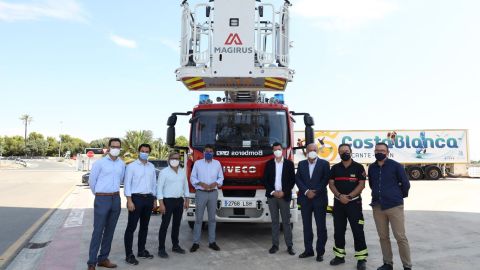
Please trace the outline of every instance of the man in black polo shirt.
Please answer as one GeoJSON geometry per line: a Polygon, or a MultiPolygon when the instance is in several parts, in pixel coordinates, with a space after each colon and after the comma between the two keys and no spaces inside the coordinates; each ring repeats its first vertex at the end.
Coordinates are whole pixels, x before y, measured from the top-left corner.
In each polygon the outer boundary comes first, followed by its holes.
{"type": "Polygon", "coordinates": [[[357,270],[366,270],[366,260],[368,253],[363,229],[364,225],[364,220],[362,210],[362,202],[360,194],[365,187],[366,174],[364,167],[360,164],[352,160],[351,155],[352,152],[350,144],[341,144],[337,150],[342,160],[341,162],[334,165],[331,169],[330,174],[329,187],[335,196],[333,212],[335,245],[332,249],[336,257],[330,261],[330,265],[337,265],[345,263],[345,233],[348,219],[354,237],[355,257],[358,260],[357,265],[357,270]]]}

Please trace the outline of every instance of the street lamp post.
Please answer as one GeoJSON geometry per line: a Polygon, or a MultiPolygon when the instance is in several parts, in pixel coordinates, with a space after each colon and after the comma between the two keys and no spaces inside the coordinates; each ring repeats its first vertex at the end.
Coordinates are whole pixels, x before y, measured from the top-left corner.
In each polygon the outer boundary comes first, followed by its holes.
{"type": "Polygon", "coordinates": [[[60,128],[59,141],[59,145],[58,156],[61,157],[61,150],[62,140],[61,136],[62,128],[63,121],[61,121],[60,124],[60,128]]]}

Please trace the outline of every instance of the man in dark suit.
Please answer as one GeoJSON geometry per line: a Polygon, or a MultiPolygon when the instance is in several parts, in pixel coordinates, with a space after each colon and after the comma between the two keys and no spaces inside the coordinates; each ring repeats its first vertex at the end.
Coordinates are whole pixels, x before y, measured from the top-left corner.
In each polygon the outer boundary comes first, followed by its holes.
{"type": "Polygon", "coordinates": [[[305,250],[298,258],[305,258],[314,256],[313,246],[312,213],[314,214],[317,230],[317,237],[316,248],[317,256],[316,260],[320,262],[323,261],[323,256],[325,252],[325,245],[327,240],[326,217],[326,208],[328,203],[328,199],[326,186],[328,185],[329,173],[330,167],[328,162],[318,158],[318,148],[315,143],[307,145],[307,160],[299,162],[296,175],[296,184],[299,189],[299,194],[298,201],[301,207],[301,212],[303,223],[304,240],[305,250]]]}
{"type": "Polygon", "coordinates": [[[282,220],[285,241],[287,246],[287,252],[291,255],[295,255],[293,248],[292,233],[292,229],[290,225],[290,202],[292,198],[292,190],[295,184],[295,171],[293,162],[284,158],[283,155],[283,148],[281,144],[276,142],[272,145],[275,158],[268,161],[266,164],[264,176],[264,183],[266,191],[266,195],[272,222],[272,246],[269,251],[270,254],[276,253],[279,249],[279,235],[280,231],[279,218],[279,212],[280,212],[282,220]]]}

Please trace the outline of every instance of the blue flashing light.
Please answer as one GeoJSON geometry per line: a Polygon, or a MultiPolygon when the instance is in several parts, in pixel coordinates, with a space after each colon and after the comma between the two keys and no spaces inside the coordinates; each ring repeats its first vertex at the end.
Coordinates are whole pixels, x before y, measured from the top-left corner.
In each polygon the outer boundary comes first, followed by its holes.
{"type": "Polygon", "coordinates": [[[207,104],[207,103],[209,99],[209,95],[207,94],[201,94],[199,98],[199,104],[207,104]]]}
{"type": "Polygon", "coordinates": [[[283,104],[284,104],[284,94],[275,94],[274,97],[277,101],[278,99],[278,103],[283,104]]]}

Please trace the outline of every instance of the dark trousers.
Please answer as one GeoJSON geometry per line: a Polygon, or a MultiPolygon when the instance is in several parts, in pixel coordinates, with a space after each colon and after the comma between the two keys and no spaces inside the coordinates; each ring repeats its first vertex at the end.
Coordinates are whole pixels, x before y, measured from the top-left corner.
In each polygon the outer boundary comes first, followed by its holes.
{"type": "Polygon", "coordinates": [[[164,198],[163,200],[166,210],[162,217],[162,222],[159,231],[159,250],[165,250],[165,241],[168,228],[170,221],[173,217],[171,234],[171,238],[173,246],[179,246],[179,230],[181,222],[183,212],[184,198],[164,198]]]}
{"type": "Polygon", "coordinates": [[[111,245],[115,229],[121,210],[121,201],[119,195],[114,195],[112,196],[96,196],[94,202],[94,216],[93,231],[89,251],[89,259],[87,263],[90,265],[94,265],[98,262],[107,260],[111,249],[111,245]],[[98,253],[100,248],[100,255],[98,253]]]}
{"type": "Polygon", "coordinates": [[[299,202],[301,206],[301,212],[303,224],[304,237],[304,241],[305,251],[309,253],[313,253],[313,241],[312,216],[312,212],[315,219],[317,230],[317,238],[316,247],[317,255],[323,255],[325,252],[325,246],[327,239],[326,216],[327,198],[322,198],[316,197],[313,199],[309,199],[304,196],[299,197],[299,202]]]}
{"type": "Polygon", "coordinates": [[[139,219],[140,221],[140,226],[138,236],[138,248],[137,252],[141,252],[145,250],[146,241],[148,232],[148,228],[152,210],[155,198],[151,195],[146,197],[142,196],[137,196],[132,194],[131,198],[135,206],[135,210],[131,212],[128,212],[128,222],[124,236],[124,241],[126,256],[133,254],[132,248],[134,235],[139,219]]]}
{"type": "Polygon", "coordinates": [[[339,201],[335,199],[333,211],[334,233],[335,245],[333,249],[335,256],[343,258],[346,254],[345,249],[345,234],[348,220],[353,234],[355,251],[355,257],[360,260],[366,259],[368,255],[363,226],[364,228],[364,219],[362,211],[362,201],[359,199],[352,201],[347,204],[343,204],[339,201]]]}

